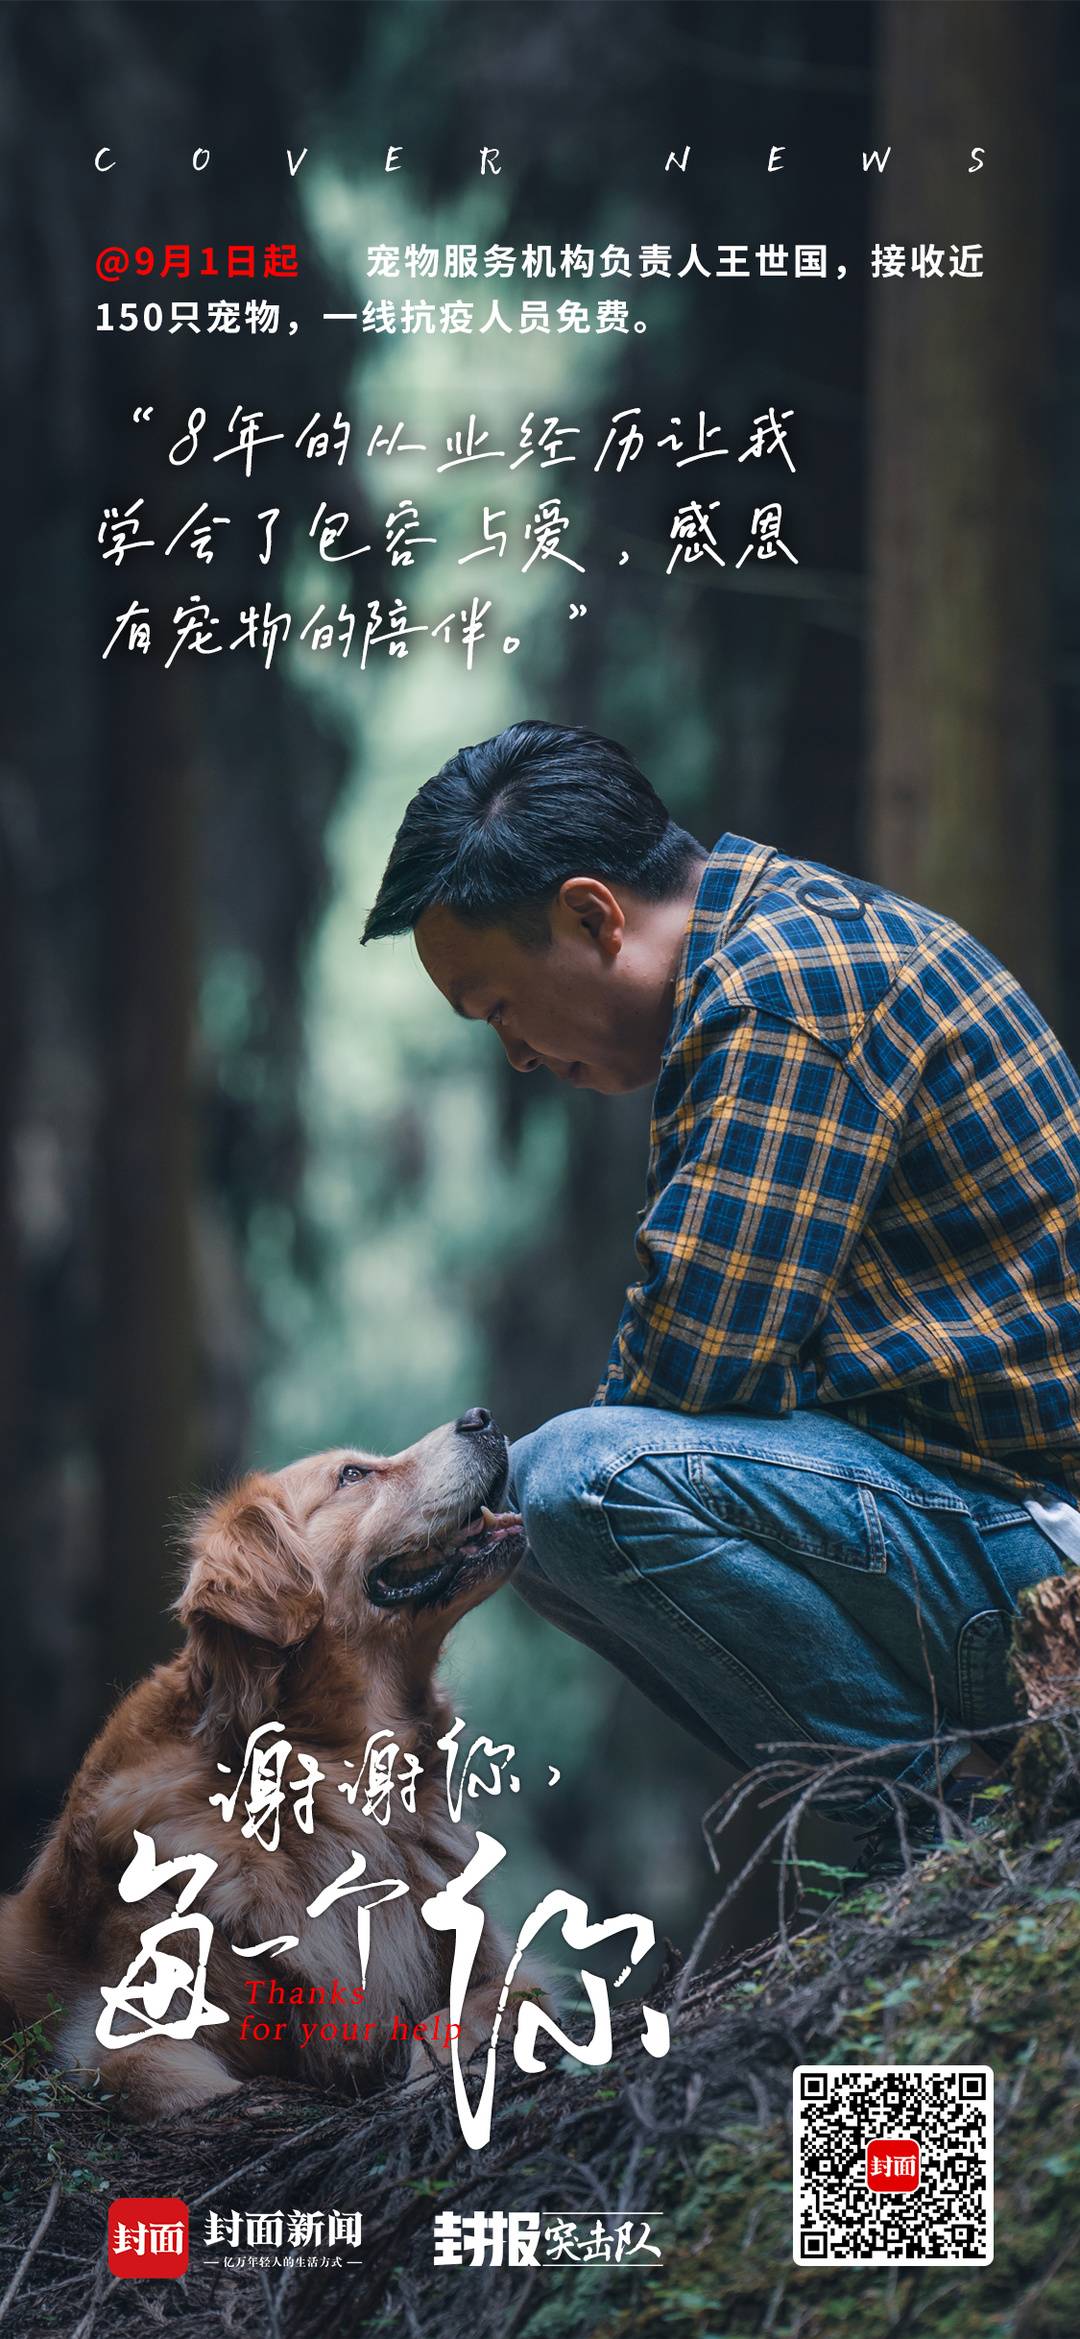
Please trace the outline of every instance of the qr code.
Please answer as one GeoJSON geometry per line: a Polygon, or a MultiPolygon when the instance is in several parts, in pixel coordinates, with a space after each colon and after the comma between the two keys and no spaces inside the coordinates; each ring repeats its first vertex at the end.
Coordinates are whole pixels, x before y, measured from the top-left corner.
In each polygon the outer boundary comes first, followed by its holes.
{"type": "Polygon", "coordinates": [[[959,2267],[989,2264],[993,2256],[993,2073],[991,2068],[941,2065],[887,2066],[830,2065],[795,2068],[793,2103],[793,2254],[796,2264],[808,2266],[892,2265],[910,2262],[959,2267]]]}

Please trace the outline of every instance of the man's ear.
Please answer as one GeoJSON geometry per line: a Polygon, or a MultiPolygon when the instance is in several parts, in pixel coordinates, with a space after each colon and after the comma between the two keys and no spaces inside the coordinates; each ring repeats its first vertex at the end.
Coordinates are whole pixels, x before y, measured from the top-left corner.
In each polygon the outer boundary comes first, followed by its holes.
{"type": "Polygon", "coordinates": [[[626,924],[625,912],[618,898],[602,880],[575,875],[563,881],[556,897],[558,906],[574,924],[585,929],[606,958],[616,959],[622,947],[626,924]]]}
{"type": "Polygon", "coordinates": [[[195,1731],[215,1738],[231,1734],[246,1735],[271,1713],[288,1653],[308,1638],[321,1619],[323,1606],[299,1526],[271,1480],[252,1476],[203,1514],[192,1534],[192,1566],[174,1610],[188,1629],[192,1681],[204,1709],[195,1731]]]}

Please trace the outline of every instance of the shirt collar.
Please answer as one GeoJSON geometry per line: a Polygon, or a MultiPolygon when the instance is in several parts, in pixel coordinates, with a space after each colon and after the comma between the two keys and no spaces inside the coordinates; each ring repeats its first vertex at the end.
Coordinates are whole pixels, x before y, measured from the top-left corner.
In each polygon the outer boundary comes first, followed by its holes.
{"type": "Polygon", "coordinates": [[[683,1019],[694,980],[701,967],[722,948],[769,863],[775,858],[775,849],[726,831],[708,857],[688,924],[677,968],[671,1033],[673,1037],[683,1019]]]}

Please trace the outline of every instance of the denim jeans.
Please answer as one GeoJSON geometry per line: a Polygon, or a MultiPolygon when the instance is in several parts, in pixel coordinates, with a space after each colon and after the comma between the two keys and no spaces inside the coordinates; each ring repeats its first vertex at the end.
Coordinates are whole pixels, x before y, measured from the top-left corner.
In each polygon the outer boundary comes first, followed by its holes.
{"type": "Polygon", "coordinates": [[[530,1549],[513,1580],[529,1606],[608,1658],[654,1702],[742,1772],[780,1758],[817,1773],[840,1760],[850,1767],[823,1784],[822,1807],[841,1820],[870,1821],[892,1806],[880,1783],[931,1789],[980,1741],[1016,1717],[1005,1661],[1012,1613],[1020,1588],[1062,1569],[1060,1556],[1015,1499],[917,1462],[824,1409],[802,1408],[778,1419],[745,1413],[699,1416],[622,1405],[589,1407],[559,1416],[512,1446],[511,1477],[530,1549]]]}

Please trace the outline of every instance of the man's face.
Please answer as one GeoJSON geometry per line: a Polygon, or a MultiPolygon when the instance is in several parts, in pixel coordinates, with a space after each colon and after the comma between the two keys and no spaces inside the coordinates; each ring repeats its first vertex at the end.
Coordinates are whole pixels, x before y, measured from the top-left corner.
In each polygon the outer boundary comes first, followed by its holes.
{"type": "Polygon", "coordinates": [[[649,997],[647,955],[620,903],[600,881],[571,878],[549,905],[550,942],[529,948],[506,926],[475,927],[442,905],[426,910],[416,925],[415,939],[424,970],[456,1011],[468,1019],[486,1022],[495,1030],[513,1067],[523,1072],[543,1068],[575,1086],[616,1094],[656,1082],[665,1021],[649,997]]]}

